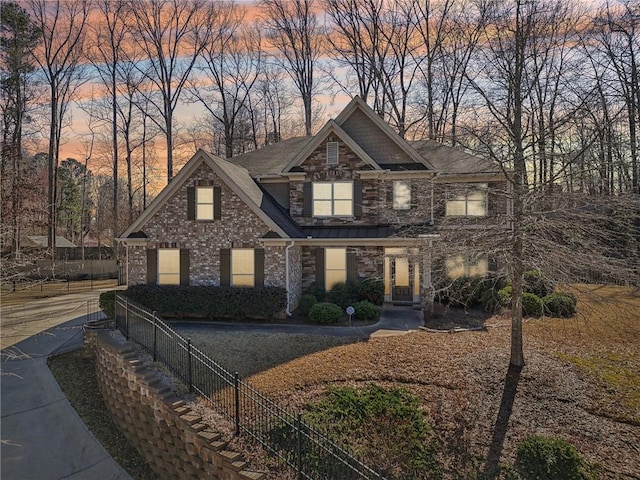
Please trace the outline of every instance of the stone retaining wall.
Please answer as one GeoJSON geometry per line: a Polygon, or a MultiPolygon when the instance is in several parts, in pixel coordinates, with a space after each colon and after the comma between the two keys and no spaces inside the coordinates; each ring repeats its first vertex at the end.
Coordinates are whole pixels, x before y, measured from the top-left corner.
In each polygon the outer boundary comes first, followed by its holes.
{"type": "Polygon", "coordinates": [[[96,350],[96,377],[107,408],[116,424],[128,440],[144,457],[160,479],[185,479],[260,480],[264,478],[263,474],[249,471],[240,454],[226,449],[226,444],[216,432],[202,422],[202,418],[191,410],[183,400],[177,397],[168,380],[163,378],[158,371],[145,364],[134,350],[119,333],[112,331],[88,331],[85,335],[85,343],[96,350]]]}

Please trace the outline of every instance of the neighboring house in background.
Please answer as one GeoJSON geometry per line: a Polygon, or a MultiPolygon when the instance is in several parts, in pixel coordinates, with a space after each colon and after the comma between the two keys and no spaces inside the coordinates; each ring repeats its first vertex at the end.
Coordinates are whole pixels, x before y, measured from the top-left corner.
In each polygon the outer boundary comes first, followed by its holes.
{"type": "MultiPolygon", "coordinates": [[[[504,174],[490,162],[432,141],[408,142],[401,138],[357,96],[335,119],[329,120],[315,136],[290,139],[225,161],[199,150],[141,215],[127,229],[119,239],[127,248],[127,285],[147,283],[168,284],[242,286],[277,286],[287,288],[289,312],[295,308],[303,291],[314,282],[329,290],[335,283],[373,276],[385,279],[385,300],[410,304],[431,301],[433,293],[429,249],[437,239],[441,219],[455,219],[453,225],[461,230],[504,222],[508,206],[505,196],[494,193],[507,190],[504,174]]],[[[462,252],[445,260],[451,276],[488,273],[488,258],[468,264],[462,252]]]]}

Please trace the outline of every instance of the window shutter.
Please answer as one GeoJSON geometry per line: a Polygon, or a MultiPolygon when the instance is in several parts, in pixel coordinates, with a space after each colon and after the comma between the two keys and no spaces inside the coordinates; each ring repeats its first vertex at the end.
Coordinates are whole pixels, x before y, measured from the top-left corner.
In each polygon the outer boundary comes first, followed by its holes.
{"type": "Polygon", "coordinates": [[[414,185],[412,182],[408,182],[409,187],[410,191],[410,205],[409,209],[413,209],[413,208],[417,207],[417,200],[416,198],[414,185]]]}
{"type": "Polygon", "coordinates": [[[260,288],[264,287],[264,277],[265,255],[265,249],[254,249],[254,285],[256,288],[260,288]]]}
{"type": "Polygon", "coordinates": [[[157,249],[147,249],[146,253],[147,257],[147,284],[152,285],[157,283],[157,249]]]}
{"type": "Polygon", "coordinates": [[[221,218],[221,187],[217,186],[213,188],[214,194],[214,220],[220,220],[221,218]]]}
{"type": "Polygon", "coordinates": [[[325,252],[323,247],[317,247],[316,250],[316,266],[315,264],[316,272],[316,284],[320,287],[324,289],[325,287],[325,252]]]}
{"type": "Polygon", "coordinates": [[[195,212],[196,208],[195,202],[196,204],[195,197],[195,187],[187,187],[187,220],[195,220],[195,212]]]}
{"type": "Polygon", "coordinates": [[[352,251],[348,251],[346,255],[346,278],[348,283],[356,284],[357,280],[357,270],[356,253],[352,251]]]}
{"type": "Polygon", "coordinates": [[[392,209],[393,207],[394,193],[394,182],[392,181],[387,184],[386,195],[387,209],[392,209]]]}
{"type": "Polygon", "coordinates": [[[353,194],[354,202],[353,209],[354,207],[354,216],[357,218],[362,216],[362,205],[363,199],[362,184],[362,180],[355,180],[353,184],[354,190],[353,194]]]}
{"type": "Polygon", "coordinates": [[[226,287],[230,286],[231,280],[231,266],[230,249],[220,249],[220,286],[224,286],[226,287]]]}
{"type": "Polygon", "coordinates": [[[308,217],[312,217],[313,207],[312,182],[304,182],[303,187],[303,216],[308,217]]]}
{"type": "Polygon", "coordinates": [[[180,286],[188,286],[190,282],[190,266],[189,249],[183,248],[180,251],[180,286]]]}

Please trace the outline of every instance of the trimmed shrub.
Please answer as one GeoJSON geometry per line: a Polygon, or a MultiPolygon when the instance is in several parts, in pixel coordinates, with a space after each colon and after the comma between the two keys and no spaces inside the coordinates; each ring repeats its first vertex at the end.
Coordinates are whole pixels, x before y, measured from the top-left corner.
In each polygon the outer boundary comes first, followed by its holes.
{"type": "Polygon", "coordinates": [[[300,299],[298,307],[298,312],[305,317],[308,316],[310,310],[317,302],[316,296],[309,294],[304,294],[300,299]]]}
{"type": "Polygon", "coordinates": [[[99,305],[100,309],[104,312],[107,318],[115,318],[115,294],[116,294],[115,290],[111,290],[113,291],[109,291],[101,293],[99,297],[99,305]]]}
{"type": "Polygon", "coordinates": [[[574,295],[572,295],[560,292],[552,293],[542,298],[545,314],[554,317],[572,317],[576,312],[576,300],[574,295]]]}
{"type": "Polygon", "coordinates": [[[353,294],[352,287],[348,284],[344,282],[339,282],[334,285],[330,291],[328,297],[329,302],[338,305],[343,308],[346,308],[351,302],[353,298],[353,294]]]}
{"type": "Polygon", "coordinates": [[[326,301],[327,297],[327,292],[325,288],[313,281],[304,291],[303,293],[312,295],[316,297],[316,300],[321,302],[326,301]]]}
{"type": "Polygon", "coordinates": [[[314,321],[320,324],[334,324],[339,322],[343,317],[343,311],[340,306],[332,303],[320,302],[312,306],[309,312],[309,318],[314,321]]]}
{"type": "Polygon", "coordinates": [[[212,286],[178,286],[134,285],[123,292],[128,298],[156,312],[163,317],[185,318],[234,319],[248,319],[271,320],[282,313],[286,305],[286,289],[278,287],[252,288],[218,287],[212,286]]]}
{"type": "Polygon", "coordinates": [[[366,463],[383,473],[385,478],[392,479],[426,478],[437,479],[442,477],[441,468],[436,458],[437,441],[422,409],[420,399],[404,388],[386,388],[374,384],[359,388],[346,386],[332,388],[316,403],[304,417],[312,426],[324,429],[334,438],[362,457],[366,463]]]}
{"type": "Polygon", "coordinates": [[[544,277],[540,271],[536,270],[526,270],[523,275],[523,288],[524,292],[531,293],[541,298],[550,294],[554,291],[555,286],[553,281],[544,277]]]}
{"type": "Polygon", "coordinates": [[[354,291],[358,300],[366,300],[376,305],[382,305],[384,301],[384,281],[373,277],[369,277],[362,280],[354,285],[354,291]]]}
{"type": "Polygon", "coordinates": [[[516,467],[525,480],[585,480],[593,478],[588,469],[586,464],[573,445],[564,439],[539,436],[533,435],[518,444],[517,451],[516,467]]]}
{"type": "Polygon", "coordinates": [[[381,308],[367,300],[363,300],[354,304],[355,313],[354,315],[356,319],[366,321],[377,320],[381,313],[381,308]]]}
{"type": "Polygon", "coordinates": [[[536,295],[525,291],[522,295],[522,312],[523,316],[532,316],[537,317],[542,315],[543,311],[543,304],[541,299],[536,295]]]}
{"type": "Polygon", "coordinates": [[[480,298],[480,303],[485,311],[491,313],[496,313],[504,306],[500,303],[500,299],[498,295],[498,291],[492,289],[484,291],[480,298]]]}
{"type": "Polygon", "coordinates": [[[451,307],[459,307],[470,308],[479,304],[482,295],[486,287],[485,279],[480,277],[458,277],[449,285],[444,293],[445,298],[451,307]]]}
{"type": "Polygon", "coordinates": [[[501,289],[497,292],[498,302],[501,307],[511,307],[512,291],[512,287],[509,285],[501,289]]]}

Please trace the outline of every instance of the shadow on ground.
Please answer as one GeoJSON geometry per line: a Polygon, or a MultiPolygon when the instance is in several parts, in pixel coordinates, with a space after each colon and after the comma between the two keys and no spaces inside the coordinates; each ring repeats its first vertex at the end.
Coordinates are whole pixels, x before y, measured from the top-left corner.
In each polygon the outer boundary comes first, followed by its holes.
{"type": "Polygon", "coordinates": [[[425,313],[425,327],[440,330],[449,330],[455,328],[482,328],[486,320],[493,315],[478,308],[469,309],[457,308],[452,308],[438,304],[434,306],[433,314],[425,313]]]}

